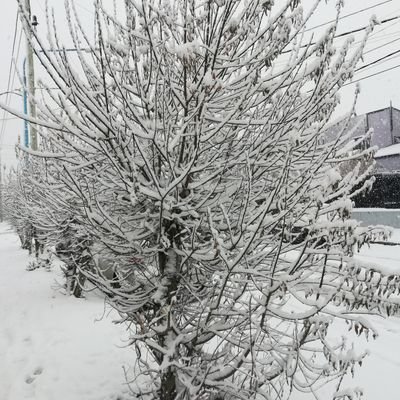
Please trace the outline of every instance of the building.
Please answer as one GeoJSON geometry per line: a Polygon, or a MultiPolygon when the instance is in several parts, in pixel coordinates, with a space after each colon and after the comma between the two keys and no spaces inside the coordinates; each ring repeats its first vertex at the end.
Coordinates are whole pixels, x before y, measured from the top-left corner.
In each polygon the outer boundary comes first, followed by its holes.
{"type": "MultiPolygon", "coordinates": [[[[400,110],[390,106],[390,107],[372,112],[352,118],[347,129],[351,134],[351,140],[356,140],[362,137],[372,128],[373,132],[370,141],[358,143],[357,147],[366,146],[376,146],[378,150],[375,155],[376,166],[373,174],[376,180],[374,186],[370,192],[357,197],[355,200],[356,207],[371,207],[400,208],[400,110]]],[[[335,127],[336,132],[340,125],[335,127]]]]}

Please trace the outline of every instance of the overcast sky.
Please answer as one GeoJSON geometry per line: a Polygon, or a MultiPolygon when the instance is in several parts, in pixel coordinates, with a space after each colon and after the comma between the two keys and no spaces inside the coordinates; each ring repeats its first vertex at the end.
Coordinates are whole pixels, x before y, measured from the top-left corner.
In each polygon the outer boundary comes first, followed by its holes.
{"type": "MultiPolygon", "coordinates": [[[[400,108],[400,67],[400,36],[400,18],[377,27],[371,37],[365,57],[365,63],[377,60],[386,55],[398,51],[392,58],[369,67],[356,74],[355,79],[364,78],[379,73],[361,81],[361,93],[356,110],[360,114],[389,106],[391,100],[394,107],[400,108]],[[379,72],[390,68],[394,69],[383,73],[379,72]]],[[[400,0],[346,0],[342,16],[350,15],[341,20],[340,33],[358,28],[366,25],[373,14],[382,20],[400,15],[400,0]]],[[[7,88],[11,58],[17,9],[16,0],[2,0],[1,10],[0,41],[1,58],[0,67],[0,93],[6,92],[7,88]]],[[[5,115],[0,111],[0,148],[3,164],[15,164],[15,153],[13,149],[20,133],[22,138],[23,123],[10,115],[5,115]]],[[[323,6],[310,23],[310,28],[330,21],[335,17],[334,8],[335,0],[330,0],[328,6],[323,6]]],[[[32,13],[38,16],[39,23],[38,30],[42,35],[46,34],[43,14],[46,0],[31,0],[32,13]]],[[[81,19],[89,24],[93,24],[92,0],[75,0],[77,7],[81,13],[81,19]]],[[[342,101],[337,114],[345,113],[351,105],[353,99],[354,85],[348,85],[341,94],[342,101]]],[[[64,0],[49,0],[49,4],[54,6],[57,17],[62,22],[63,14],[64,0]]],[[[25,52],[25,42],[22,38],[16,63],[21,70],[25,52]]],[[[22,97],[15,95],[11,95],[11,105],[22,111],[22,97]]],[[[21,85],[16,73],[14,82],[11,86],[12,91],[20,89],[21,85]]],[[[20,30],[18,27],[15,57],[17,53],[20,30]]],[[[0,99],[5,102],[5,95],[1,94],[0,99]]],[[[360,39],[362,35],[355,35],[356,40],[360,39]]],[[[309,5],[313,0],[305,0],[309,5]]],[[[318,29],[327,29],[325,26],[318,29]]]]}

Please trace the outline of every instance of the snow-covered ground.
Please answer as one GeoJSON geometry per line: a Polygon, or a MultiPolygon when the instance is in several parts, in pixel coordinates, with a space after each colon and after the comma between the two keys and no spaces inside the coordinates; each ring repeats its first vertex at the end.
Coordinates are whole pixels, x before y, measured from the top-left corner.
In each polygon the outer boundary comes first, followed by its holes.
{"type": "MultiPolygon", "coordinates": [[[[370,352],[370,356],[366,358],[362,368],[357,369],[354,380],[351,383],[352,386],[359,386],[364,388],[365,399],[370,400],[400,400],[399,382],[400,376],[400,318],[384,318],[376,316],[368,317],[377,329],[379,334],[378,339],[367,342],[361,341],[357,346],[367,348],[370,352]]],[[[393,273],[400,274],[400,246],[386,246],[373,244],[369,247],[364,247],[356,257],[362,261],[379,265],[382,269],[387,271],[391,270],[393,273]]],[[[395,229],[390,240],[396,243],[400,243],[400,229],[395,229]]]]}
{"type": "MultiPolygon", "coordinates": [[[[344,379],[341,389],[346,388],[362,388],[364,393],[364,400],[400,400],[399,384],[400,374],[400,317],[386,318],[371,314],[368,319],[376,329],[379,335],[375,341],[371,338],[367,341],[364,335],[357,337],[353,333],[350,337],[345,324],[341,323],[333,327],[333,331],[329,335],[348,336],[349,342],[353,342],[355,353],[362,354],[368,349],[369,355],[364,359],[362,367],[356,367],[354,378],[349,376],[344,379]]],[[[370,264],[374,264],[378,270],[400,274],[400,246],[393,246],[373,244],[369,247],[364,246],[356,256],[357,260],[370,264]]],[[[335,385],[328,385],[315,395],[317,396],[296,394],[293,400],[309,400],[313,399],[324,400],[331,399],[335,389],[335,385]]],[[[400,243],[400,229],[395,229],[390,240],[393,243],[400,243]]]]}
{"type": "MultiPolygon", "coordinates": [[[[27,252],[20,249],[18,239],[6,224],[0,224],[0,400],[124,400],[129,398],[129,391],[125,381],[124,369],[133,365],[135,353],[125,346],[128,334],[124,326],[112,323],[119,317],[115,313],[104,307],[104,301],[93,293],[88,294],[86,299],[77,299],[63,295],[57,282],[62,280],[56,267],[49,272],[42,268],[32,271],[26,271],[28,260],[27,252]]],[[[374,341],[357,340],[357,349],[361,351],[368,347],[371,354],[357,371],[353,381],[347,383],[365,388],[365,398],[369,400],[400,400],[399,381],[400,374],[400,319],[394,318],[389,320],[374,316],[372,320],[381,335],[374,341]]],[[[400,246],[372,245],[370,249],[366,248],[356,257],[364,261],[376,263],[400,272],[400,246]]],[[[400,242],[400,229],[394,233],[393,241],[400,242]]],[[[308,394],[304,399],[312,399],[308,394]]]]}
{"type": "Polygon", "coordinates": [[[58,269],[48,272],[43,268],[32,271],[26,271],[28,260],[27,252],[20,249],[18,239],[6,224],[0,224],[0,400],[122,400],[128,398],[129,391],[125,382],[124,367],[128,368],[133,364],[135,353],[125,346],[128,335],[124,326],[112,323],[119,318],[117,314],[104,307],[104,301],[94,294],[88,294],[86,299],[78,299],[61,294],[57,281],[62,282],[58,269]]]}

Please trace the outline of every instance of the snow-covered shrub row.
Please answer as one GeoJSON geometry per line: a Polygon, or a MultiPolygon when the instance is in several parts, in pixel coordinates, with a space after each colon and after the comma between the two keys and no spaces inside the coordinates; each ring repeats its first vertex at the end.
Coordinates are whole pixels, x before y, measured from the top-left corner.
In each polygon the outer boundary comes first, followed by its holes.
{"type": "MultiPolygon", "coordinates": [[[[92,41],[81,24],[73,2],[67,1],[66,14],[76,52],[65,52],[55,30],[56,23],[49,12],[47,41],[34,32],[35,53],[48,76],[42,83],[44,100],[36,98],[40,136],[40,151],[25,150],[21,192],[27,193],[20,213],[49,239],[69,219],[95,245],[97,257],[111,260],[115,274],[111,282],[98,268],[80,268],[80,273],[93,282],[109,297],[109,301],[133,327],[132,344],[137,350],[137,381],[130,384],[142,399],[286,399],[293,391],[312,392],[325,382],[341,378],[364,358],[327,334],[335,320],[345,320],[356,334],[375,332],[364,315],[370,312],[397,313],[398,277],[390,277],[367,266],[356,265],[352,257],[355,248],[384,233],[376,229],[359,227],[356,221],[349,219],[355,187],[364,190],[370,183],[364,182],[371,168],[372,149],[343,151],[347,138],[344,129],[331,141],[323,134],[339,100],[338,91],[353,74],[373,24],[366,29],[365,39],[354,48],[351,38],[338,48],[333,44],[342,2],[337,4],[337,19],[316,42],[302,39],[305,26],[318,3],[307,12],[300,1],[248,1],[149,0],[124,2],[124,8],[110,12],[96,1],[96,41],[92,41]]],[[[360,392],[340,388],[337,384],[337,398],[360,392]]]]}

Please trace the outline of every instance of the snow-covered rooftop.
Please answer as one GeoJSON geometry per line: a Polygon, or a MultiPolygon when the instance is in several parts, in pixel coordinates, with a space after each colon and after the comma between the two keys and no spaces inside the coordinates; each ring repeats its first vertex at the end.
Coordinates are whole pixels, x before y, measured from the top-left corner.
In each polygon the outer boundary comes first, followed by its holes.
{"type": "Polygon", "coordinates": [[[396,155],[400,155],[400,143],[396,144],[379,149],[375,154],[375,158],[379,158],[391,156],[396,155]]]}

